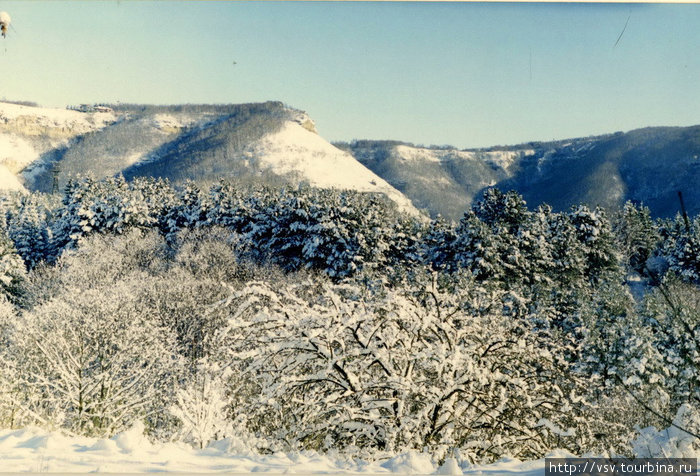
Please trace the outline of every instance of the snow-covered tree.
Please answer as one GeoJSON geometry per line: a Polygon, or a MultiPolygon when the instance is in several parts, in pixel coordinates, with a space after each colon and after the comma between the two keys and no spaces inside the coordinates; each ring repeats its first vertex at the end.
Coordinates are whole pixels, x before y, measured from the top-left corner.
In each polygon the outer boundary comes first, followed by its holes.
{"type": "Polygon", "coordinates": [[[261,395],[238,409],[249,416],[249,427],[288,445],[320,449],[336,448],[398,451],[428,447],[441,454],[458,446],[474,461],[492,460],[507,454],[529,457],[543,454],[555,441],[561,446],[577,444],[578,436],[572,426],[578,425],[569,396],[575,387],[564,378],[567,363],[555,352],[556,341],[545,342],[515,310],[511,298],[501,291],[478,287],[468,280],[445,289],[436,275],[425,275],[412,287],[361,288],[320,282],[299,282],[279,287],[263,282],[250,282],[221,304],[235,310],[221,336],[230,352],[224,361],[245,363],[240,381],[247,381],[261,395]]]}
{"type": "Polygon", "coordinates": [[[123,282],[117,285],[95,289],[66,288],[61,295],[24,314],[22,319],[18,320],[13,334],[16,352],[21,352],[24,377],[23,383],[31,396],[26,409],[39,423],[56,425],[76,433],[98,435],[111,435],[126,428],[137,420],[148,419],[161,409],[153,407],[161,392],[168,391],[177,375],[178,364],[172,353],[173,345],[168,331],[154,322],[152,311],[140,304],[137,298],[138,282],[123,282]]]}
{"type": "Polygon", "coordinates": [[[12,209],[8,210],[6,218],[8,235],[14,243],[15,247],[29,269],[50,258],[52,238],[51,225],[53,210],[55,206],[51,203],[49,198],[41,194],[33,193],[19,197],[18,202],[12,209]]]}
{"type": "Polygon", "coordinates": [[[700,216],[687,224],[679,215],[673,220],[667,221],[659,228],[663,241],[657,252],[658,257],[664,260],[669,271],[688,282],[700,284],[700,231],[700,216]]]}
{"type": "Polygon", "coordinates": [[[59,215],[53,225],[53,257],[58,257],[64,249],[75,247],[83,238],[94,233],[106,233],[121,234],[133,228],[145,229],[154,227],[164,220],[164,207],[172,198],[167,192],[167,183],[145,179],[141,179],[129,182],[121,176],[100,181],[88,179],[69,182],[64,193],[63,204],[59,215]]]}
{"type": "Polygon", "coordinates": [[[23,284],[26,279],[26,268],[24,262],[17,252],[12,241],[8,236],[4,227],[0,226],[0,294],[16,302],[21,298],[24,292],[23,284]]]}
{"type": "Polygon", "coordinates": [[[169,409],[173,416],[181,422],[178,432],[182,440],[193,443],[200,448],[204,448],[209,442],[231,436],[231,422],[228,417],[227,406],[229,401],[226,395],[226,388],[225,383],[228,377],[228,373],[220,369],[218,365],[210,363],[207,359],[201,359],[196,366],[196,370],[175,392],[174,403],[169,409]]]}
{"type": "Polygon", "coordinates": [[[647,296],[641,317],[645,325],[644,334],[645,339],[641,340],[630,335],[630,352],[636,353],[640,357],[628,360],[627,377],[631,383],[648,383],[663,396],[656,400],[669,406],[663,414],[670,418],[674,415],[679,406],[685,403],[696,405],[700,398],[700,288],[673,278],[668,278],[663,284],[647,296]]]}
{"type": "Polygon", "coordinates": [[[660,238],[656,225],[651,217],[651,213],[648,207],[638,206],[630,202],[626,202],[622,210],[613,219],[613,230],[625,264],[629,270],[645,276],[648,272],[646,263],[659,244],[660,238]]]}
{"type": "Polygon", "coordinates": [[[603,209],[597,208],[592,211],[582,205],[572,209],[568,214],[575,229],[578,242],[582,245],[584,254],[586,260],[585,273],[586,278],[593,283],[601,282],[608,278],[610,273],[619,273],[618,263],[619,259],[610,223],[603,209]]]}

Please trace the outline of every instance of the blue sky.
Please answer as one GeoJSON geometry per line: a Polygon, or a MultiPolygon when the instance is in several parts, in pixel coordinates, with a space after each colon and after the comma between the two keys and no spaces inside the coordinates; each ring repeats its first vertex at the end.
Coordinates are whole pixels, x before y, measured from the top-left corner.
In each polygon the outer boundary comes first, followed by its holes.
{"type": "Polygon", "coordinates": [[[426,144],[450,144],[464,148],[583,136],[655,125],[700,125],[700,5],[407,3],[243,2],[211,1],[0,1],[0,8],[11,15],[14,28],[0,44],[0,98],[34,101],[47,106],[116,101],[161,104],[188,103],[233,103],[278,100],[307,111],[316,122],[320,134],[329,140],[394,139],[426,144]],[[614,46],[626,23],[624,35],[614,46]]]}

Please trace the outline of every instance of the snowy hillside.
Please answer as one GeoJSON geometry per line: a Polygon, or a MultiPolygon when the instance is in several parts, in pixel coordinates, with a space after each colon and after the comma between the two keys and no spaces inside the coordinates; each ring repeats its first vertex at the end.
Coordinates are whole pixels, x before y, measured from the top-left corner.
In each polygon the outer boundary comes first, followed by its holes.
{"type": "Polygon", "coordinates": [[[66,146],[71,139],[86,133],[101,129],[117,120],[113,113],[85,113],[71,110],[35,107],[0,102],[0,164],[15,177],[9,177],[3,169],[0,189],[16,189],[21,180],[15,176],[40,159],[43,154],[57,148],[66,146]]]}
{"type": "Polygon", "coordinates": [[[26,190],[20,182],[15,174],[14,174],[8,169],[6,165],[0,165],[0,190],[15,191],[24,191],[26,190]]]}
{"type": "Polygon", "coordinates": [[[261,103],[220,105],[114,105],[110,113],[86,112],[0,103],[0,189],[26,189],[47,192],[63,188],[72,177],[88,174],[97,179],[123,174],[127,179],[145,176],[163,178],[177,184],[193,181],[206,186],[223,178],[279,186],[294,186],[302,182],[325,188],[345,188],[385,194],[403,209],[415,213],[416,209],[458,221],[489,186],[521,193],[531,208],[545,202],[559,212],[579,203],[617,210],[627,199],[648,205],[653,216],[674,216],[678,211],[677,191],[683,191],[690,214],[700,213],[700,160],[700,126],[680,128],[652,128],[592,137],[469,150],[446,147],[427,147],[392,141],[356,141],[332,145],[316,132],[314,123],[304,112],[275,101],[261,103]]]}
{"type": "Polygon", "coordinates": [[[300,182],[323,188],[351,189],[385,194],[404,211],[419,213],[407,198],[348,154],[337,149],[318,135],[313,122],[304,112],[290,108],[277,101],[259,104],[158,106],[136,105],[115,105],[112,112],[103,113],[35,107],[0,102],[0,189],[50,191],[62,188],[72,178],[87,174],[99,179],[122,174],[129,179],[138,176],[163,177],[177,184],[190,180],[207,184],[225,178],[293,185],[300,182]]]}
{"type": "Polygon", "coordinates": [[[400,210],[415,213],[415,208],[406,197],[346,152],[340,150],[329,143],[317,134],[304,127],[297,121],[287,121],[279,132],[266,135],[261,139],[250,144],[241,155],[252,163],[257,163],[261,169],[283,176],[296,176],[300,180],[321,188],[351,189],[363,192],[372,192],[385,194],[398,205],[400,210]]]}
{"type": "Polygon", "coordinates": [[[341,148],[351,154],[359,161],[408,197],[416,207],[426,210],[434,216],[439,214],[457,221],[471,205],[475,197],[486,187],[492,186],[512,176],[518,168],[519,161],[533,153],[531,149],[513,150],[475,151],[447,148],[430,148],[389,141],[356,141],[350,144],[338,144],[341,148]]]}
{"type": "Polygon", "coordinates": [[[586,137],[547,142],[532,142],[511,146],[499,146],[487,149],[463,150],[447,147],[423,147],[395,141],[359,141],[337,144],[408,197],[417,207],[428,210],[432,216],[439,214],[458,221],[475,200],[480,198],[486,187],[496,187],[502,190],[514,190],[523,195],[529,207],[533,209],[544,202],[557,211],[562,211],[579,204],[616,211],[627,201],[642,203],[649,207],[653,216],[672,217],[679,211],[678,192],[682,190],[690,215],[700,213],[700,190],[697,186],[700,176],[700,126],[685,127],[653,127],[592,137],[586,137]]]}
{"type": "Polygon", "coordinates": [[[400,145],[395,148],[396,155],[402,160],[409,161],[443,163],[453,161],[463,161],[482,162],[502,170],[506,175],[511,176],[510,168],[519,158],[534,154],[534,150],[527,150],[515,151],[511,150],[493,151],[475,151],[451,149],[436,149],[410,146],[408,145],[400,145]]]}

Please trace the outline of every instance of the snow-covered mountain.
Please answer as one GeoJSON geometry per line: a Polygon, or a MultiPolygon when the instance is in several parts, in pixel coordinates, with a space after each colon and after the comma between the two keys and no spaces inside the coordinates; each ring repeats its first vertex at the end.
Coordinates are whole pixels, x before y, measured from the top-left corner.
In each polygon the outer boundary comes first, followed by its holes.
{"type": "Polygon", "coordinates": [[[347,153],[333,146],[313,131],[306,128],[298,121],[286,121],[278,132],[268,134],[245,147],[241,156],[251,164],[256,164],[257,169],[285,176],[295,176],[313,186],[324,188],[351,189],[363,192],[381,192],[397,203],[400,210],[409,211],[414,208],[410,201],[402,194],[347,153]]]}
{"type": "Polygon", "coordinates": [[[114,114],[109,112],[82,113],[78,111],[35,107],[10,103],[0,102],[0,189],[24,190],[24,180],[19,175],[42,159],[43,155],[55,149],[65,147],[78,136],[101,129],[116,120],[114,114]]]}
{"type": "Polygon", "coordinates": [[[167,178],[175,182],[191,180],[207,183],[227,177],[243,180],[296,185],[302,183],[324,188],[348,189],[386,194],[403,211],[419,213],[406,197],[347,153],[336,148],[317,134],[313,121],[304,113],[275,102],[270,103],[223,106],[115,106],[113,112],[80,112],[72,110],[51,109],[0,103],[0,187],[6,189],[32,189],[46,191],[62,187],[72,176],[89,175],[99,178],[122,174],[129,178],[146,175],[167,178]]]}
{"type": "Polygon", "coordinates": [[[689,214],[700,212],[700,126],[680,128],[649,128],[623,133],[551,142],[538,142],[476,150],[460,150],[448,147],[426,147],[393,141],[359,141],[331,144],[317,133],[314,122],[304,113],[276,101],[256,104],[151,106],[147,105],[114,105],[111,112],[85,112],[0,103],[0,189],[50,191],[62,188],[71,177],[84,174],[99,178],[122,174],[128,179],[140,176],[164,177],[177,184],[191,179],[204,185],[229,177],[239,181],[291,186],[305,183],[320,187],[345,188],[385,194],[402,209],[416,213],[416,209],[458,220],[486,188],[495,186],[503,190],[517,190],[532,207],[544,202],[561,211],[580,203],[614,209],[628,200],[645,203],[655,216],[674,216],[679,208],[677,191],[683,191],[689,214]]]}
{"type": "Polygon", "coordinates": [[[336,145],[355,156],[358,160],[406,195],[419,208],[427,209],[431,215],[439,214],[457,220],[486,187],[494,186],[504,190],[514,190],[523,195],[529,206],[533,207],[546,202],[559,212],[578,204],[616,209],[629,200],[647,205],[655,217],[673,217],[679,210],[678,191],[683,192],[689,214],[700,214],[700,126],[648,128],[600,136],[549,142],[533,142],[520,145],[477,150],[461,150],[445,147],[423,147],[392,141],[358,141],[336,145]]]}

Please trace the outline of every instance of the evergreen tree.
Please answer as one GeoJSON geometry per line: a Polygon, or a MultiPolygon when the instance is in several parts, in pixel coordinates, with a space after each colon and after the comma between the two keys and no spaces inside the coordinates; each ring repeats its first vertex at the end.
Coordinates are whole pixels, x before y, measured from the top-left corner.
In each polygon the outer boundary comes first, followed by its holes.
{"type": "Polygon", "coordinates": [[[11,301],[16,303],[21,301],[24,293],[23,285],[27,277],[25,264],[17,252],[12,241],[8,236],[4,227],[0,227],[0,293],[11,301]]]}
{"type": "Polygon", "coordinates": [[[642,206],[638,206],[628,201],[616,216],[613,222],[613,230],[626,267],[630,270],[644,276],[648,273],[647,262],[658,245],[660,240],[655,223],[652,219],[649,208],[642,206]]]}

